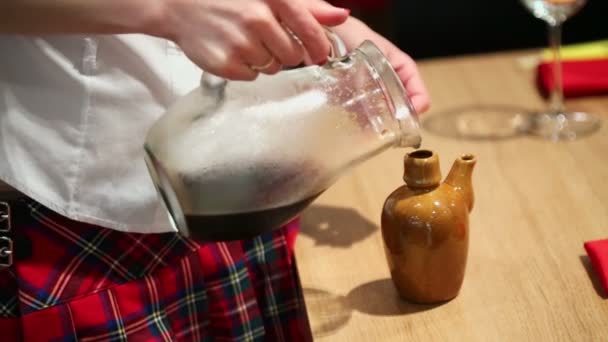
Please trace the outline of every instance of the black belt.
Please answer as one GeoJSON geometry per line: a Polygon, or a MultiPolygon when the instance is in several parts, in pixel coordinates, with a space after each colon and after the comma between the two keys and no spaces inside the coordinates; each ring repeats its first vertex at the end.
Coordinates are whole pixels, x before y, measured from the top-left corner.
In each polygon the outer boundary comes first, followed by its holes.
{"type": "Polygon", "coordinates": [[[0,201],[8,201],[26,197],[25,195],[16,189],[0,180],[0,201]]]}

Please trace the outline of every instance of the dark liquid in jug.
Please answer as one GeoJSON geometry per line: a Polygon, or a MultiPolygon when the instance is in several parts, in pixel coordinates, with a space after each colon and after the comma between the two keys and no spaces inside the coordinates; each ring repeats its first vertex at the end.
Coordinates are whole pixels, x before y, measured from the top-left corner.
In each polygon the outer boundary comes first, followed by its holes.
{"type": "Polygon", "coordinates": [[[323,192],[292,204],[280,207],[264,210],[232,214],[212,215],[185,215],[186,222],[188,226],[192,238],[197,239],[211,241],[225,241],[252,238],[260,234],[271,231],[278,228],[287,223],[301,212],[323,192]]]}

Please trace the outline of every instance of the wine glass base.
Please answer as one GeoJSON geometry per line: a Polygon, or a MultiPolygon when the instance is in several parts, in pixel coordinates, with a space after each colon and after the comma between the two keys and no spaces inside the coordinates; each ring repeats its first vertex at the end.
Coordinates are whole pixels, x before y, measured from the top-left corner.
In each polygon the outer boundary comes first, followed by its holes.
{"type": "Polygon", "coordinates": [[[582,112],[560,112],[556,113],[536,113],[531,116],[531,121],[528,129],[528,133],[534,135],[539,136],[552,141],[568,141],[577,139],[591,134],[599,128],[601,120],[597,116],[582,112]]]}
{"type": "Polygon", "coordinates": [[[473,105],[466,105],[449,109],[445,111],[425,116],[421,119],[421,126],[428,131],[441,136],[457,139],[472,140],[488,140],[493,141],[510,139],[526,135],[530,124],[530,115],[528,109],[521,107],[509,105],[479,104],[473,105]]]}

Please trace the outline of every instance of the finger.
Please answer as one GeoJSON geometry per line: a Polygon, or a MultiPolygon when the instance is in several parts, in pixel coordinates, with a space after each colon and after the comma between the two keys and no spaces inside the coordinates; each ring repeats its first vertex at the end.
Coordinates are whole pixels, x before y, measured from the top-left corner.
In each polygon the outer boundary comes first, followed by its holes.
{"type": "Polygon", "coordinates": [[[265,74],[272,75],[277,73],[282,70],[282,64],[279,63],[276,58],[273,58],[272,63],[267,67],[261,70],[260,71],[260,72],[265,74]]]}
{"type": "Polygon", "coordinates": [[[248,63],[235,51],[228,53],[229,48],[220,44],[219,44],[208,47],[208,53],[206,54],[203,69],[212,73],[218,76],[233,80],[253,80],[257,78],[259,72],[252,69],[248,63]]]}
{"type": "Polygon", "coordinates": [[[278,13],[279,17],[286,27],[290,29],[300,40],[306,51],[314,63],[321,64],[326,60],[330,50],[330,44],[321,25],[316,20],[309,11],[303,11],[298,6],[294,6],[292,1],[283,5],[278,13]]]}
{"type": "Polygon", "coordinates": [[[304,57],[303,63],[308,66],[309,65],[313,65],[314,63],[309,55],[306,53],[304,57]]]}
{"type": "Polygon", "coordinates": [[[224,53],[220,54],[221,58],[217,58],[222,62],[225,71],[231,79],[240,80],[250,80],[255,79],[260,72],[273,66],[274,62],[274,58],[265,46],[254,38],[254,34],[247,35],[248,31],[239,30],[235,26],[229,35],[230,39],[223,40],[224,49],[224,53]],[[247,70],[242,66],[245,66],[247,70]]]}
{"type": "Polygon", "coordinates": [[[399,56],[390,56],[393,60],[391,63],[402,82],[414,107],[418,113],[422,113],[428,110],[430,106],[430,97],[414,60],[406,54],[400,51],[399,56]]]}
{"type": "Polygon", "coordinates": [[[252,20],[249,25],[251,30],[261,41],[271,55],[275,56],[279,64],[290,66],[298,65],[303,61],[305,52],[301,43],[294,39],[277,20],[272,12],[267,8],[266,14],[258,13],[258,17],[263,18],[260,20],[252,20]]]}
{"type": "Polygon", "coordinates": [[[410,97],[412,104],[416,110],[417,114],[421,114],[425,112],[430,108],[430,104],[431,104],[429,96],[427,94],[419,93],[410,97]]]}
{"type": "Polygon", "coordinates": [[[333,6],[328,3],[324,1],[320,1],[316,2],[311,2],[309,9],[314,18],[322,25],[327,26],[336,26],[341,24],[346,21],[350,14],[350,10],[333,6]]]}
{"type": "MultiPolygon", "coordinates": [[[[267,52],[268,59],[263,63],[250,64],[250,68],[261,73],[268,74],[270,75],[275,74],[281,70],[282,65],[278,62],[274,56],[267,52]]],[[[264,50],[268,51],[261,43],[260,45],[264,50]]]]}
{"type": "MultiPolygon", "coordinates": [[[[420,76],[419,76],[417,72],[414,74],[410,74],[410,76],[404,84],[405,87],[412,104],[418,113],[424,113],[429,109],[430,105],[430,98],[427,90],[420,76]]],[[[402,77],[403,72],[398,74],[402,79],[406,77],[402,77]]]]}
{"type": "Polygon", "coordinates": [[[306,50],[301,40],[287,27],[276,20],[267,31],[261,33],[265,44],[268,48],[278,59],[283,65],[292,66],[296,66],[302,63],[306,55],[306,50]]]}
{"type": "Polygon", "coordinates": [[[259,72],[251,69],[251,68],[245,61],[240,63],[230,63],[227,67],[222,68],[220,72],[213,74],[232,80],[237,80],[248,81],[255,80],[259,74],[259,72]]]}
{"type": "Polygon", "coordinates": [[[262,72],[270,67],[275,64],[275,58],[267,49],[261,41],[256,44],[248,44],[249,46],[247,49],[243,48],[240,54],[242,59],[254,70],[262,72]]]}

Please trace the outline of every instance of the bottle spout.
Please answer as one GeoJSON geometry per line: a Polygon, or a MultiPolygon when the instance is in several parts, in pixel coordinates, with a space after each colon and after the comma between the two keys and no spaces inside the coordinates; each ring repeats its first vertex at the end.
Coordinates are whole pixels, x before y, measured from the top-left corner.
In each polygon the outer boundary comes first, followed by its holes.
{"type": "Polygon", "coordinates": [[[476,163],[476,157],[471,154],[465,154],[456,159],[448,175],[445,180],[445,183],[451,186],[458,191],[462,191],[469,210],[470,212],[472,210],[474,203],[474,193],[472,183],[472,175],[474,167],[476,163]]]}

